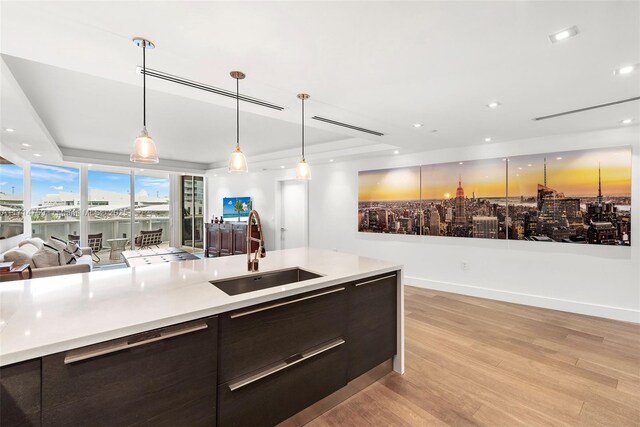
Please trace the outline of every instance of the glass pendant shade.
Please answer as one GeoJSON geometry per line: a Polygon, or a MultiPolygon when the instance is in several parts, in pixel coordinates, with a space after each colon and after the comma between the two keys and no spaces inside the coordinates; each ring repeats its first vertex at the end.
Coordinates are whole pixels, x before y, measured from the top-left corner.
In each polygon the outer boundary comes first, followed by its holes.
{"type": "Polygon", "coordinates": [[[301,180],[309,180],[311,179],[311,175],[310,168],[308,164],[305,159],[303,159],[297,164],[296,169],[296,179],[301,180]]]}
{"type": "Polygon", "coordinates": [[[228,173],[248,173],[248,167],[245,155],[241,152],[239,144],[237,144],[235,149],[232,153],[229,160],[228,167],[228,173]]]}
{"type": "Polygon", "coordinates": [[[129,160],[132,162],[148,164],[155,164],[159,163],[159,159],[154,141],[148,133],[145,126],[140,135],[135,139],[134,148],[129,160]]]}

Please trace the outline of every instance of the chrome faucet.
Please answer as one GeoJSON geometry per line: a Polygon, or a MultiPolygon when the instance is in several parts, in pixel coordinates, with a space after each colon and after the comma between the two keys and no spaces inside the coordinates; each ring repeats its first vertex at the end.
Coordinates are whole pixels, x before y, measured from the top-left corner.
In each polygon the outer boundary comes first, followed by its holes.
{"type": "Polygon", "coordinates": [[[247,264],[249,272],[257,272],[259,267],[259,262],[258,257],[263,258],[266,256],[266,251],[264,245],[263,235],[260,218],[258,212],[255,210],[251,210],[248,217],[247,234],[247,264]],[[259,239],[253,237],[251,232],[252,220],[255,216],[257,227],[259,234],[259,239]],[[257,250],[254,254],[253,261],[251,258],[252,251],[251,250],[251,242],[258,242],[259,245],[257,250]]]}

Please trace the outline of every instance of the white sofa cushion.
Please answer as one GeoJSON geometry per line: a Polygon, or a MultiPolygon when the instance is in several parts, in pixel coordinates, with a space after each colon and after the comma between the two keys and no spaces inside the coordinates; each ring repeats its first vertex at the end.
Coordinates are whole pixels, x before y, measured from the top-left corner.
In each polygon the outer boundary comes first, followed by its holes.
{"type": "Polygon", "coordinates": [[[18,243],[18,247],[22,247],[24,245],[29,244],[34,246],[38,249],[42,248],[45,242],[40,238],[34,237],[36,238],[32,238],[26,239],[18,243]]]}
{"type": "Polygon", "coordinates": [[[88,254],[77,258],[77,264],[80,265],[87,265],[90,267],[90,271],[91,271],[93,266],[93,262],[92,258],[90,254],[88,254]]]}
{"type": "Polygon", "coordinates": [[[32,258],[33,254],[38,250],[35,246],[31,245],[25,245],[20,248],[14,248],[7,251],[3,254],[3,261],[8,262],[13,261],[15,265],[26,264],[30,264],[31,267],[35,267],[32,258]]]}
{"type": "Polygon", "coordinates": [[[37,250],[33,255],[32,258],[36,268],[51,267],[63,265],[62,262],[63,262],[61,254],[56,248],[45,243],[42,248],[37,250]]]}

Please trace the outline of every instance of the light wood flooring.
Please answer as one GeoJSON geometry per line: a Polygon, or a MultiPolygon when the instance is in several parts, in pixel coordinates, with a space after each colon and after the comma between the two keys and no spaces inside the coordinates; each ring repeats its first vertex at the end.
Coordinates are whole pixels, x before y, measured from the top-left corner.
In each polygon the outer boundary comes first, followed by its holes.
{"type": "Polygon", "coordinates": [[[406,286],[405,304],[406,327],[406,374],[391,373],[310,423],[311,427],[332,426],[510,426],[640,426],[640,325],[406,286]]]}

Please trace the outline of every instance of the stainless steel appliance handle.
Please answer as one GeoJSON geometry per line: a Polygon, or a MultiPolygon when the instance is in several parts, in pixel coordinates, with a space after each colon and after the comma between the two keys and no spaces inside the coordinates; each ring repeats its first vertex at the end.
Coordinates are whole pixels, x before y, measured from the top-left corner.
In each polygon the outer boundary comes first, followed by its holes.
{"type": "Polygon", "coordinates": [[[322,296],[346,290],[344,287],[312,295],[292,300],[258,308],[231,314],[230,317],[232,319],[249,315],[279,307],[322,296]]]}
{"type": "Polygon", "coordinates": [[[355,284],[356,287],[372,283],[387,279],[389,278],[396,277],[396,276],[397,275],[393,274],[391,275],[390,275],[375,279],[355,284]]]}
{"type": "Polygon", "coordinates": [[[132,337],[122,339],[118,339],[104,343],[100,343],[79,349],[67,352],[64,359],[64,364],[69,364],[116,352],[127,349],[144,345],[169,338],[194,332],[208,328],[208,325],[203,321],[202,321],[174,327],[170,327],[155,331],[139,334],[132,337]]]}
{"type": "Polygon", "coordinates": [[[230,391],[234,391],[281,371],[325,352],[346,343],[343,339],[339,338],[322,345],[311,349],[304,353],[295,355],[286,360],[273,365],[268,368],[256,373],[233,382],[229,383],[230,391]]]}

